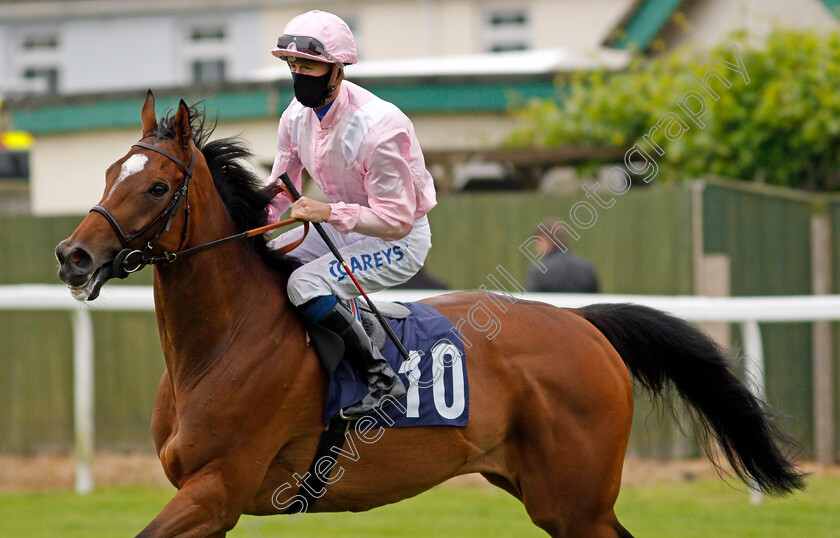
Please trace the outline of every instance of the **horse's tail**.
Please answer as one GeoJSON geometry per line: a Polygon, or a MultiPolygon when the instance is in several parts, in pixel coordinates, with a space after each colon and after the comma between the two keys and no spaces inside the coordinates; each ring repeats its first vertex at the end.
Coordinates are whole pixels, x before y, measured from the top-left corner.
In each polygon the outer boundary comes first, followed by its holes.
{"type": "Polygon", "coordinates": [[[622,358],[632,375],[648,390],[655,395],[661,395],[669,381],[695,413],[705,441],[711,436],[715,439],[738,477],[746,482],[750,480],[764,492],[780,495],[804,488],[804,476],[778,446],[794,446],[794,442],[780,432],[770,421],[770,414],[766,404],[754,396],[732,371],[724,350],[702,331],[682,320],[649,307],[627,304],[595,304],[576,311],[603,333],[622,358]]]}

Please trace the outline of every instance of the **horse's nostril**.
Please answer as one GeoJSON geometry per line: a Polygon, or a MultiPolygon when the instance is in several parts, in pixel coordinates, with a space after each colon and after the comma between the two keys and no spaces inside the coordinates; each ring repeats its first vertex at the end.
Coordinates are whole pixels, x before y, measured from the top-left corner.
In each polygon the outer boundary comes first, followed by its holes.
{"type": "Polygon", "coordinates": [[[71,251],[68,258],[69,264],[77,271],[84,273],[88,272],[92,268],[93,262],[92,256],[83,249],[81,248],[76,248],[71,251]]]}
{"type": "Polygon", "coordinates": [[[61,271],[67,274],[85,275],[91,271],[94,263],[93,258],[83,247],[71,245],[68,239],[59,243],[55,250],[55,255],[61,266],[61,271]]]}

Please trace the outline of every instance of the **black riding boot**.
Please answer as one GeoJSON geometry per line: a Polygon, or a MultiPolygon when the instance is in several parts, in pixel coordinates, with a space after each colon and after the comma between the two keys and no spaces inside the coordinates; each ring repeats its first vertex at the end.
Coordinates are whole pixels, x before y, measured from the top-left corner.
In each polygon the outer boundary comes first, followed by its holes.
{"type": "Polygon", "coordinates": [[[406,390],[401,380],[378,350],[374,346],[361,324],[352,313],[342,302],[338,302],[333,309],[317,324],[339,335],[345,344],[346,357],[362,376],[370,391],[360,402],[341,410],[342,417],[346,419],[355,418],[365,415],[378,408],[383,403],[387,404],[389,399],[399,400],[406,396],[406,390]]]}

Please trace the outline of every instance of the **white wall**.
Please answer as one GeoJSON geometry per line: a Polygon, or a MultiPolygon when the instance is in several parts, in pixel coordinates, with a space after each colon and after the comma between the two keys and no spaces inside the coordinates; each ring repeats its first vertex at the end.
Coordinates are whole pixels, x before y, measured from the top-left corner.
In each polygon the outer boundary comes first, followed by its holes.
{"type": "Polygon", "coordinates": [[[690,22],[686,27],[670,27],[663,35],[669,47],[677,47],[685,45],[700,49],[719,44],[723,41],[734,31],[745,30],[754,38],[763,38],[775,27],[779,26],[796,29],[832,30],[840,27],[837,17],[819,0],[717,0],[693,1],[689,0],[682,8],[690,22]]]}
{"type": "Polygon", "coordinates": [[[61,69],[61,92],[73,93],[99,91],[103,88],[118,90],[148,87],[168,86],[180,81],[176,58],[172,52],[178,50],[174,32],[175,21],[170,16],[135,16],[124,18],[104,18],[71,20],[61,25],[60,45],[64,59],[61,69]]]}
{"type": "MultiPolygon", "coordinates": [[[[571,48],[577,50],[596,49],[635,0],[429,0],[383,0],[358,2],[321,2],[317,8],[355,21],[360,60],[376,60],[415,57],[476,54],[482,52],[482,18],[486,9],[499,6],[528,6],[534,48],[571,48]]],[[[260,20],[260,40],[269,46],[274,44],[287,22],[297,15],[314,7],[310,3],[292,2],[276,7],[265,7],[260,20]]],[[[274,65],[277,60],[267,54],[263,59],[263,67],[274,65]]]]}
{"type": "Polygon", "coordinates": [[[232,55],[230,59],[230,78],[239,80],[248,78],[258,69],[261,64],[260,56],[264,48],[272,49],[277,40],[271,40],[266,43],[261,43],[259,30],[261,14],[257,9],[227,14],[225,16],[230,23],[230,42],[232,49],[232,55]]]}
{"type": "Polygon", "coordinates": [[[11,83],[8,75],[10,72],[11,52],[9,48],[9,36],[8,32],[4,30],[2,25],[0,25],[0,96],[4,95],[7,92],[7,88],[11,83]]]}
{"type": "MultiPolygon", "coordinates": [[[[361,7],[362,23],[364,27],[359,30],[363,33],[365,48],[365,58],[370,59],[390,59],[404,57],[419,57],[428,55],[426,32],[428,22],[424,15],[424,8],[429,3],[419,1],[417,2],[395,2],[376,4],[369,4],[361,7]]],[[[449,36],[450,40],[455,41],[458,36],[449,36]]]]}
{"type": "Polygon", "coordinates": [[[55,55],[60,67],[60,92],[65,93],[97,92],[188,84],[191,78],[188,33],[189,24],[202,21],[222,21],[226,24],[227,36],[223,47],[228,79],[234,80],[248,79],[262,62],[257,53],[268,51],[271,47],[260,44],[260,13],[254,9],[233,12],[208,11],[197,14],[167,14],[72,18],[62,21],[53,20],[16,22],[0,22],[0,79],[7,85],[19,77],[18,68],[13,59],[18,45],[15,37],[22,29],[55,26],[59,32],[59,47],[55,55]]]}
{"type": "Polygon", "coordinates": [[[593,50],[600,47],[609,34],[632,5],[636,3],[635,0],[535,0],[533,4],[534,15],[533,19],[534,41],[534,48],[569,48],[579,50],[593,50]]]}
{"type": "MultiPolygon", "coordinates": [[[[30,190],[32,212],[37,215],[81,214],[85,212],[100,200],[104,190],[106,169],[130,150],[132,144],[140,139],[140,108],[142,103],[138,102],[136,129],[104,130],[95,130],[51,136],[45,135],[37,137],[30,158],[32,173],[30,190]]],[[[256,164],[273,161],[276,142],[277,123],[272,120],[244,122],[231,122],[219,125],[212,138],[242,135],[257,157],[254,161],[256,164]]],[[[258,174],[267,176],[267,172],[258,168],[258,174]]]]}
{"type": "Polygon", "coordinates": [[[478,45],[480,38],[480,28],[481,24],[474,1],[468,0],[437,1],[436,20],[433,31],[435,45],[434,54],[445,55],[458,55],[475,53],[479,52],[478,45]]]}

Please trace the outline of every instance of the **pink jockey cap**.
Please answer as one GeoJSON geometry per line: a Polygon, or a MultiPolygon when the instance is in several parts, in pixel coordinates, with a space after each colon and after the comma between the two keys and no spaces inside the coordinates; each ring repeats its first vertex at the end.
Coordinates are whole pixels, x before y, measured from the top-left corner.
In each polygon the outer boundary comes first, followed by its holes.
{"type": "MultiPolygon", "coordinates": [[[[284,29],[283,35],[294,36],[302,36],[314,38],[321,43],[328,54],[345,65],[357,63],[357,54],[354,38],[350,29],[346,23],[336,15],[322,11],[314,10],[302,14],[291,20],[284,29]]],[[[299,46],[293,41],[284,48],[276,47],[270,52],[275,56],[282,59],[293,57],[317,61],[332,63],[330,59],[320,54],[315,54],[298,50],[299,46]]]]}

